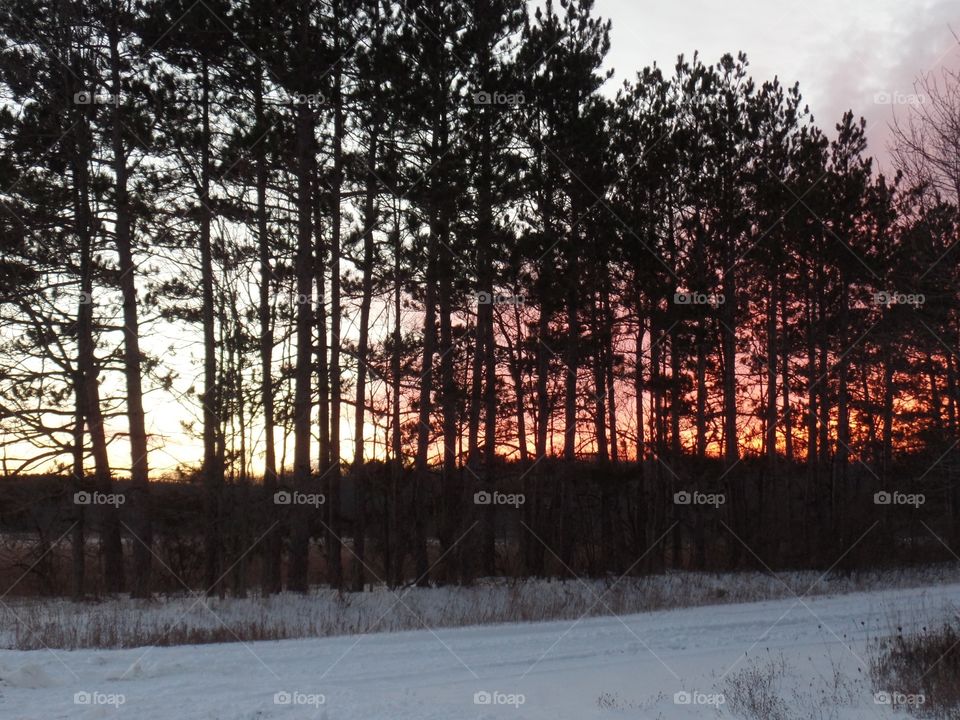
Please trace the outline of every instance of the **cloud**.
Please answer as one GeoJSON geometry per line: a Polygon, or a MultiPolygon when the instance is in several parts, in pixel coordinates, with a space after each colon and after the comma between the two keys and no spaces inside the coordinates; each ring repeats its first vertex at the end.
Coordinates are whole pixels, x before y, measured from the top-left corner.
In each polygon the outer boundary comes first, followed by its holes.
{"type": "Polygon", "coordinates": [[[956,28],[960,27],[960,15],[955,4],[941,0],[929,0],[921,5],[893,4],[877,7],[872,23],[847,27],[845,40],[834,44],[838,51],[829,63],[830,51],[825,51],[820,69],[814,78],[823,81],[823,90],[817,89],[822,110],[818,114],[818,121],[829,130],[846,109],[850,109],[866,118],[871,152],[886,166],[887,147],[891,138],[889,126],[895,114],[905,112],[904,106],[886,102],[888,98],[904,97],[915,93],[915,80],[923,74],[941,71],[944,66],[958,66],[960,59],[960,48],[950,29],[951,24],[956,28]]]}
{"type": "Polygon", "coordinates": [[[702,0],[666,3],[633,3],[622,0],[597,0],[596,12],[613,21],[612,48],[607,63],[617,70],[610,92],[641,68],[654,62],[670,69],[679,53],[689,56],[697,49],[708,63],[726,52],[747,51],[753,76],[760,82],[777,75],[785,85],[797,82],[819,125],[829,134],[848,108],[867,119],[870,150],[885,166],[892,107],[874,102],[878,93],[911,94],[916,76],[950,64],[960,67],[960,48],[949,27],[960,33],[960,12],[954,0],[861,0],[845,3],[828,0],[807,0],[773,4],[767,0],[742,0],[734,4],[702,0]]]}

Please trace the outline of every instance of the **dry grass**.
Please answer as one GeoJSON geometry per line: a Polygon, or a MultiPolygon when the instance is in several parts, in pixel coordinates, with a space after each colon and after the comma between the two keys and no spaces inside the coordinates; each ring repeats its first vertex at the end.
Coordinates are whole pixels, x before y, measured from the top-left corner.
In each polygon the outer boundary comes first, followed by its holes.
{"type": "Polygon", "coordinates": [[[753,660],[746,666],[726,678],[722,686],[726,702],[725,710],[740,720],[838,720],[842,708],[855,704],[861,694],[857,683],[846,676],[832,658],[828,658],[830,665],[827,674],[816,673],[803,683],[797,680],[807,676],[795,671],[785,660],[782,654],[771,654],[765,658],[753,660]]]}
{"type": "MultiPolygon", "coordinates": [[[[183,595],[160,596],[150,601],[121,598],[81,603],[64,600],[9,599],[0,605],[0,647],[25,650],[46,648],[110,648],[284,639],[488,624],[573,619],[583,616],[622,615],[656,610],[792,597],[779,579],[760,573],[713,574],[701,573],[671,573],[663,575],[603,580],[563,580],[491,581],[468,587],[413,588],[394,592],[382,587],[363,593],[344,594],[320,588],[305,596],[287,593],[266,598],[213,598],[183,595]]],[[[865,573],[819,580],[807,595],[838,594],[875,589],[921,586],[957,576],[957,568],[934,568],[865,573]]],[[[780,576],[798,593],[804,592],[820,577],[817,573],[799,572],[780,576]]]]}
{"type": "Polygon", "coordinates": [[[915,717],[948,720],[954,720],[960,716],[960,616],[951,622],[932,628],[923,627],[918,632],[906,635],[899,633],[892,638],[878,642],[872,655],[870,672],[875,692],[915,717]]]}

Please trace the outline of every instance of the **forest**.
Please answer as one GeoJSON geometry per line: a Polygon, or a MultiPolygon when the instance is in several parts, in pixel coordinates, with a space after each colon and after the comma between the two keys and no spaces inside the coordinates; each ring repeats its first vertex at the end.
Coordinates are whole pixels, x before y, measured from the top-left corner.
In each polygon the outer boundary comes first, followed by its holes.
{"type": "Polygon", "coordinates": [[[0,543],[13,568],[30,568],[21,591],[80,597],[128,592],[138,598],[184,588],[214,594],[457,584],[489,578],[643,575],[674,569],[852,568],[949,558],[960,539],[960,250],[960,73],[920,76],[916,93],[895,109],[890,169],[883,173],[857,114],[814,119],[797,85],[780,78],[754,79],[743,52],[710,59],[685,51],[670,68],[651,64],[611,88],[610,25],[588,0],[5,0],[0,9],[0,543]]]}

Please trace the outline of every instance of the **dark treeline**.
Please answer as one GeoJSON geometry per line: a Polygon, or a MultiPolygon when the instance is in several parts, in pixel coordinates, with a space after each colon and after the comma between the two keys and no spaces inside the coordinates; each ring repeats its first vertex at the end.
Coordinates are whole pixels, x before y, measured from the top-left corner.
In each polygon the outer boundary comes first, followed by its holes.
{"type": "Polygon", "coordinates": [[[867,152],[864,122],[848,112],[826,133],[816,126],[796,86],[751,80],[744,55],[680,57],[673,69],[644,68],[610,96],[604,62],[611,26],[584,0],[529,6],[521,0],[8,0],[0,10],[0,438],[9,492],[0,512],[9,528],[40,531],[43,549],[70,533],[73,591],[149,593],[170,586],[169,570],[207,592],[305,590],[318,581],[359,590],[371,582],[468,582],[479,576],[658,571],[668,567],[831,565],[872,531],[871,557],[892,559],[920,522],[938,527],[960,540],[958,348],[960,344],[957,232],[960,187],[957,76],[928,79],[899,118],[894,178],[878,173],[867,152]],[[61,478],[20,492],[23,475],[39,470],[61,478]],[[190,483],[158,482],[159,469],[180,465],[190,483]]]}

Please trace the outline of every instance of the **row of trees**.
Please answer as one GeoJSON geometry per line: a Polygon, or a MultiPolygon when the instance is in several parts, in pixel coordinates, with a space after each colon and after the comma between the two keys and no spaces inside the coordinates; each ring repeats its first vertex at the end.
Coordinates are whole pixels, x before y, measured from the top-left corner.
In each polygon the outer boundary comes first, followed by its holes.
{"type": "MultiPolygon", "coordinates": [[[[411,535],[394,562],[398,580],[406,557],[416,579],[430,580],[430,536],[445,553],[471,527],[462,498],[494,485],[504,458],[532,471],[542,458],[680,468],[685,459],[719,458],[726,475],[747,455],[765,458],[768,483],[804,464],[809,491],[830,505],[857,462],[888,482],[898,458],[944,455],[957,441],[958,268],[955,245],[960,182],[951,155],[960,139],[938,111],[956,114],[954,77],[931,87],[900,137],[898,178],[877,175],[867,155],[864,124],[848,112],[828,136],[815,125],[795,86],[751,80],[743,54],[707,64],[698,56],[642,70],[611,98],[603,93],[610,24],[593,14],[593,0],[563,0],[532,10],[521,0],[232,0],[144,2],[129,0],[11,0],[1,9],[0,220],[0,415],[6,474],[56,466],[70,471],[75,488],[113,492],[118,474],[130,472],[125,515],[105,511],[97,521],[107,590],[151,593],[151,463],[158,446],[145,406],[162,394],[181,402],[182,436],[197,438],[204,502],[205,587],[214,588],[247,548],[229,549],[225,488],[261,481],[267,501],[282,486],[326,495],[322,520],[301,507],[255,540],[266,593],[281,589],[284,541],[288,589],[308,589],[312,538],[323,538],[326,581],[363,587],[364,573],[344,578],[342,535],[350,535],[350,555],[365,558],[365,475],[372,459],[384,463],[391,481],[384,502],[410,492],[410,516],[386,513],[394,539],[408,521],[411,535]],[[166,350],[169,336],[188,339],[197,352],[197,383],[187,353],[166,350]],[[350,527],[343,527],[342,473],[352,480],[350,527]],[[124,579],[124,535],[133,547],[132,580],[124,579]]],[[[494,570],[494,515],[481,513],[478,573],[494,570]]],[[[83,593],[83,512],[74,524],[75,588],[83,593]]]]}

